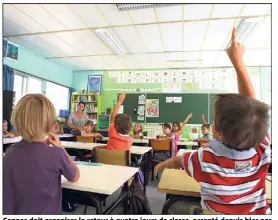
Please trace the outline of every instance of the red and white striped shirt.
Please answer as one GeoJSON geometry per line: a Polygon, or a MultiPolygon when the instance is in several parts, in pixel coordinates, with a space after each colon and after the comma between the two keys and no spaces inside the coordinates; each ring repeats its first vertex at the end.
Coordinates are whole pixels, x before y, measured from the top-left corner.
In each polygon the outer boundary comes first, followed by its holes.
{"type": "Polygon", "coordinates": [[[184,154],[182,158],[182,165],[187,174],[196,179],[201,184],[201,202],[202,208],[221,214],[250,214],[254,215],[261,214],[272,214],[268,204],[266,196],[266,188],[265,183],[269,165],[271,152],[269,145],[270,145],[270,138],[268,135],[261,144],[257,148],[253,148],[247,151],[240,152],[226,147],[218,140],[214,139],[209,143],[210,147],[206,148],[200,148],[198,151],[184,154]]]}

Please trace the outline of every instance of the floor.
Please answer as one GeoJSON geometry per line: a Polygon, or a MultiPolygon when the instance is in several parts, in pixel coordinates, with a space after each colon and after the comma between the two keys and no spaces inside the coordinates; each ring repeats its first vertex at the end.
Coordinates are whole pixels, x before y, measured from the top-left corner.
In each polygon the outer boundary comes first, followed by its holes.
{"type": "MultiPolygon", "coordinates": [[[[166,198],[165,194],[159,193],[157,189],[157,187],[159,182],[160,181],[155,179],[153,182],[150,177],[149,179],[149,183],[146,189],[147,190],[146,194],[151,207],[152,213],[154,215],[160,215],[162,210],[162,208],[166,200],[166,198]]],[[[70,213],[65,212],[62,214],[69,215],[82,215],[84,210],[84,206],[80,205],[77,205],[77,207],[75,211],[70,213]]],[[[120,190],[118,190],[112,195],[107,199],[106,208],[117,199],[120,194],[120,190]]],[[[88,215],[92,215],[95,214],[95,209],[91,207],[88,207],[87,212],[88,215]]],[[[123,214],[123,208],[119,207],[111,214],[123,214]]]]}

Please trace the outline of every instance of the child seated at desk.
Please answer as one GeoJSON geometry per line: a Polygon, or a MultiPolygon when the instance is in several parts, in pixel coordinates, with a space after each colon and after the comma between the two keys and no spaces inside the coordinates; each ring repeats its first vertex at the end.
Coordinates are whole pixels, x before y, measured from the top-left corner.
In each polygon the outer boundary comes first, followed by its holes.
{"type": "Polygon", "coordinates": [[[99,133],[96,133],[94,132],[95,126],[93,122],[89,120],[85,122],[84,127],[81,133],[81,136],[86,137],[95,137],[101,139],[104,137],[99,133]]]}
{"type": "Polygon", "coordinates": [[[61,214],[62,191],[61,180],[62,175],[69,181],[76,182],[79,178],[79,169],[64,149],[59,139],[55,134],[51,133],[54,128],[56,120],[56,115],[54,106],[47,97],[41,94],[28,94],[21,98],[13,110],[11,118],[11,122],[17,129],[24,140],[10,146],[7,150],[3,159],[3,215],[54,215],[61,214]]]}
{"type": "Polygon", "coordinates": [[[2,130],[3,128],[3,137],[5,138],[9,137],[10,138],[14,137],[14,135],[8,131],[8,123],[5,119],[3,122],[2,130]]]}
{"type": "Polygon", "coordinates": [[[131,135],[133,138],[137,138],[138,139],[142,137],[143,135],[142,133],[143,129],[141,124],[137,122],[138,123],[135,123],[131,133],[133,134],[131,135]]]}
{"type": "Polygon", "coordinates": [[[118,114],[119,109],[125,99],[126,94],[124,93],[120,95],[117,103],[111,114],[109,130],[108,129],[109,139],[106,148],[106,150],[129,150],[132,145],[134,139],[130,136],[130,132],[132,125],[130,116],[126,114],[118,114]]]}
{"type": "Polygon", "coordinates": [[[155,175],[160,170],[167,168],[179,168],[183,167],[186,173],[200,183],[201,187],[201,208],[221,214],[242,214],[259,215],[272,214],[266,198],[266,178],[270,161],[271,150],[270,147],[270,138],[268,134],[269,112],[269,106],[255,99],[255,92],[249,75],[243,61],[244,46],[236,41],[236,31],[234,28],[232,36],[231,46],[227,51],[231,61],[235,68],[237,74],[239,94],[220,94],[216,96],[214,107],[215,116],[212,128],[214,138],[209,143],[209,147],[205,148],[201,148],[196,152],[186,153],[181,157],[174,157],[162,163],[158,164],[155,170],[155,175]]]}
{"type": "Polygon", "coordinates": [[[56,120],[54,132],[56,134],[62,134],[60,135],[64,134],[64,131],[61,125],[59,120],[56,120]]]}

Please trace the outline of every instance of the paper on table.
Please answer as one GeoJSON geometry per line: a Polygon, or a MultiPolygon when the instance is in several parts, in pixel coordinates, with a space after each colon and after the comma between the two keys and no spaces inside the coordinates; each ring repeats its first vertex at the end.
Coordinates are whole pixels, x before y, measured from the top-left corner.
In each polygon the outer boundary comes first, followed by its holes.
{"type": "Polygon", "coordinates": [[[68,181],[62,174],[61,178],[61,182],[62,184],[68,182],[68,181]]]}

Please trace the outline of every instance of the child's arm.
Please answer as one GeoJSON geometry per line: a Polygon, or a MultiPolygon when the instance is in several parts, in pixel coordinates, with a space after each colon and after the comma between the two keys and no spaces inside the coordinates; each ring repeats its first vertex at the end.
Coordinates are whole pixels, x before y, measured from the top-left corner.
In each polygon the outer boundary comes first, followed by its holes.
{"type": "Polygon", "coordinates": [[[62,127],[63,126],[59,126],[59,134],[64,134],[64,131],[62,127]]]}
{"type": "Polygon", "coordinates": [[[110,124],[113,124],[116,116],[118,112],[120,107],[125,99],[126,93],[122,93],[119,97],[118,101],[113,110],[110,117],[110,124]]]}
{"type": "Polygon", "coordinates": [[[183,131],[183,130],[185,127],[187,123],[192,116],[192,113],[190,113],[183,122],[181,127],[179,131],[176,132],[176,135],[179,136],[180,136],[183,131]]]}
{"type": "Polygon", "coordinates": [[[206,115],[202,114],[202,122],[203,124],[207,124],[206,119],[205,121],[205,116],[206,115]]]}
{"type": "Polygon", "coordinates": [[[154,171],[154,175],[156,176],[158,172],[164,170],[165,168],[180,169],[182,166],[182,157],[180,156],[174,156],[176,157],[171,157],[171,158],[165,161],[160,163],[155,167],[154,171]]]}
{"type": "Polygon", "coordinates": [[[244,64],[243,59],[243,55],[245,51],[244,45],[243,45],[238,42],[237,43],[236,34],[236,29],[234,28],[233,30],[231,42],[231,46],[227,49],[227,53],[237,73],[238,87],[239,93],[250,97],[255,98],[255,91],[250,77],[244,64]]]}

